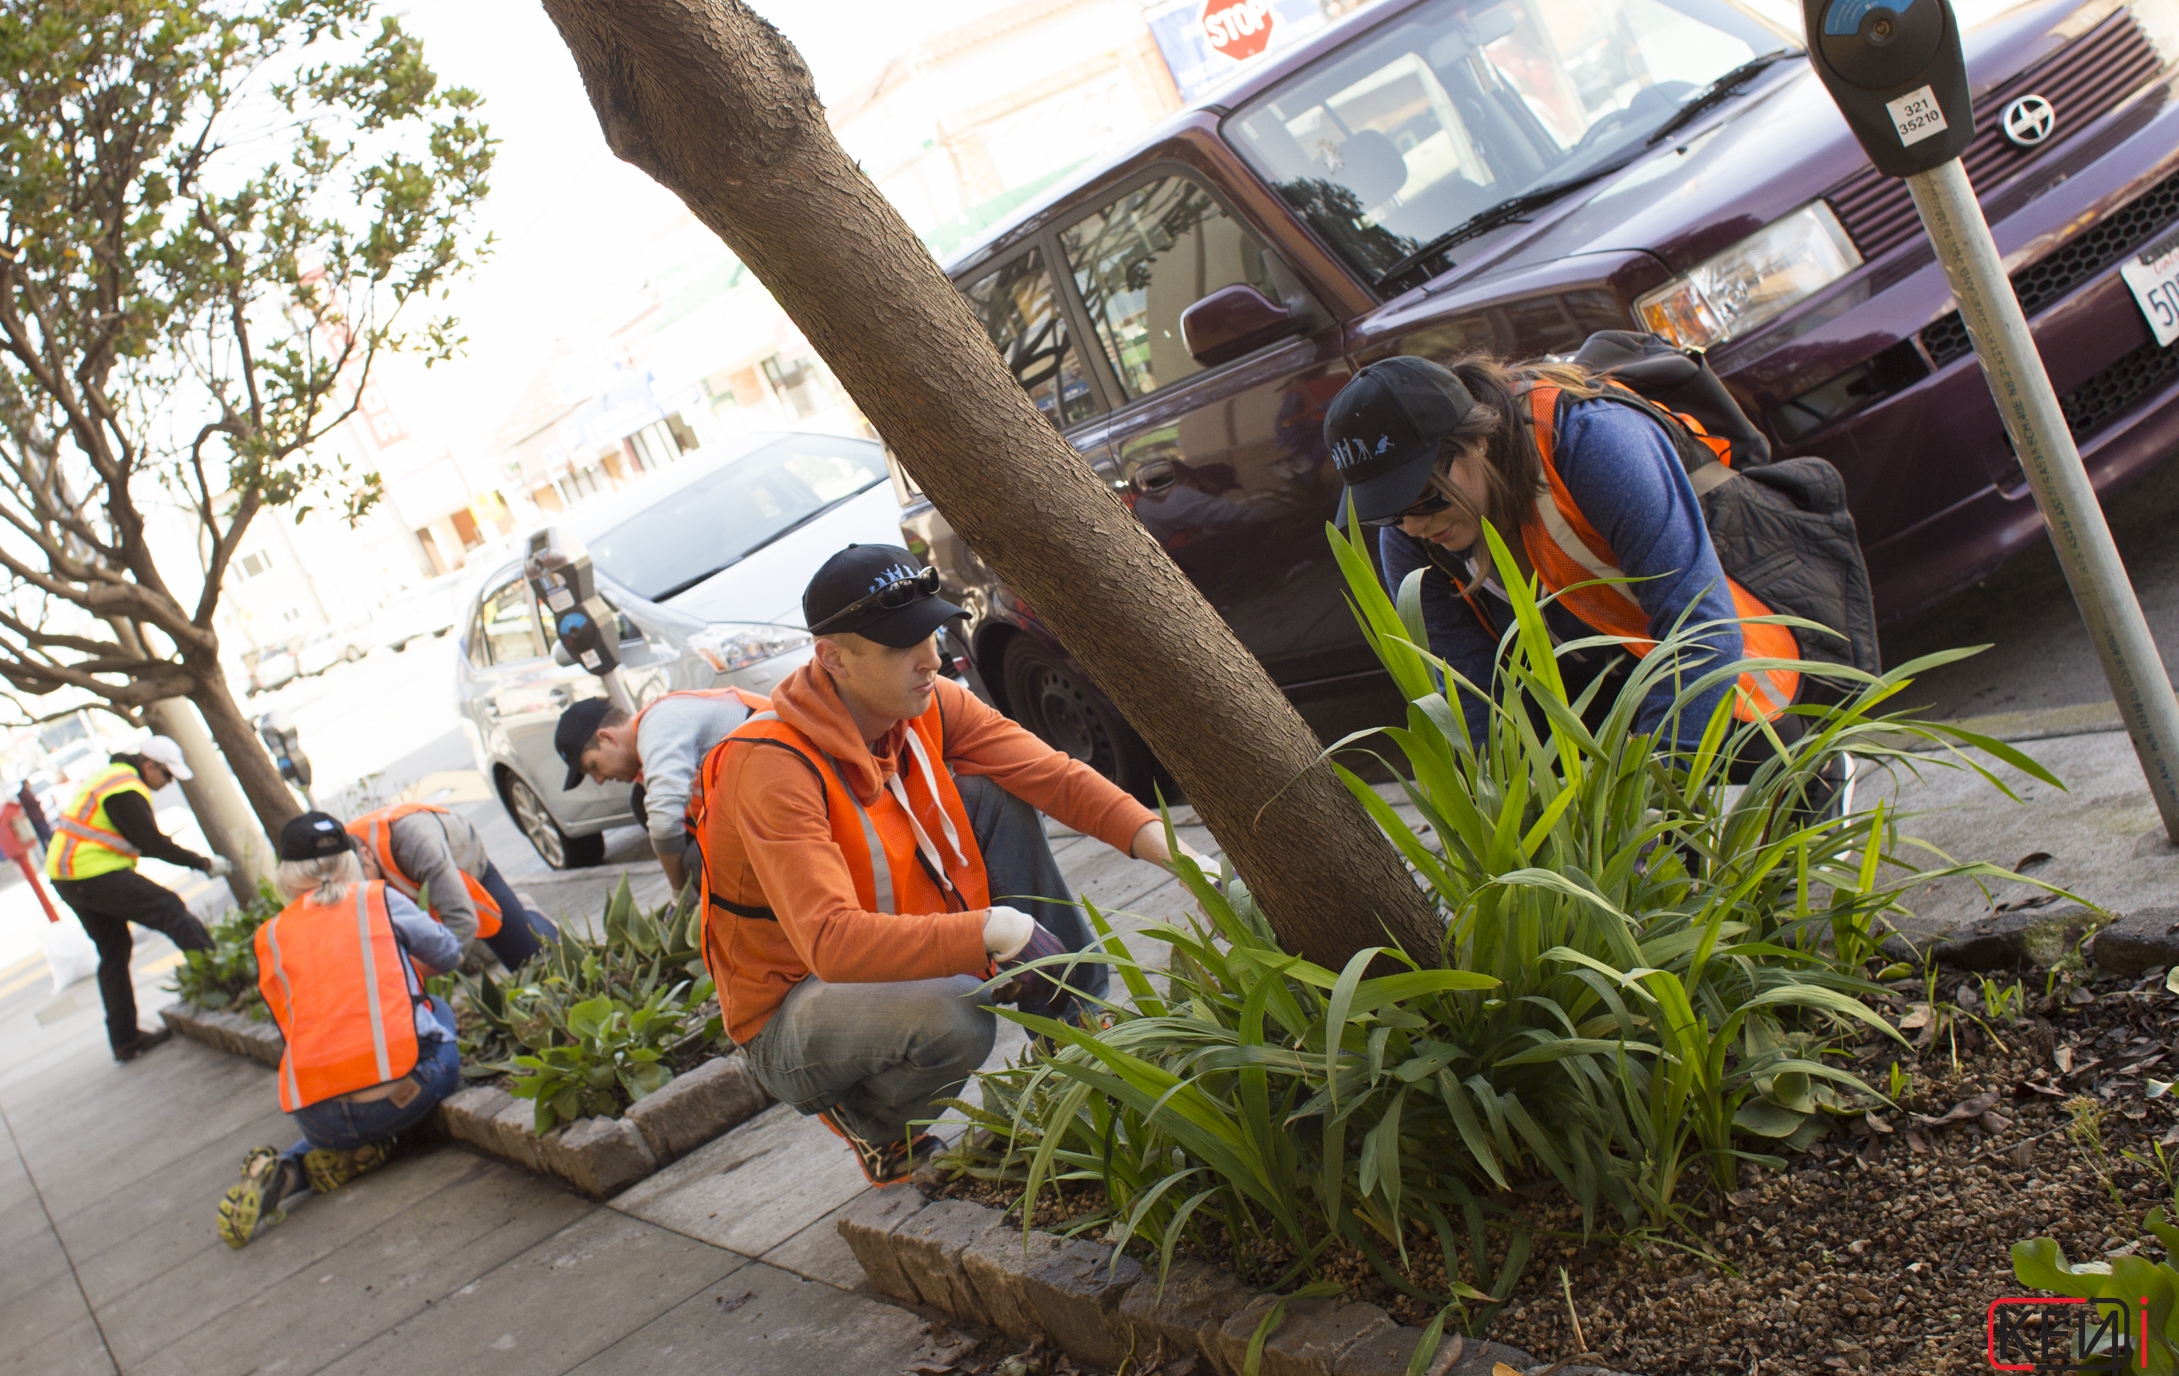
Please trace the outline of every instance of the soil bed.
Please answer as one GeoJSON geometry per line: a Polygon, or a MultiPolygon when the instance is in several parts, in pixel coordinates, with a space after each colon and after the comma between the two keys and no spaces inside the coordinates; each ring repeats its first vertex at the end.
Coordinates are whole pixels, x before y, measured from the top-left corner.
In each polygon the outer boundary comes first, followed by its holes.
{"type": "MultiPolygon", "coordinates": [[[[2155,1164],[2157,1143],[2179,1164],[2179,1095],[2149,1100],[2147,1080],[2179,1075],[2168,1037],[2178,1003],[2159,970],[2138,981],[2102,979],[2035,999],[2046,979],[2028,975],[2026,1008],[2004,1017],[1980,1003],[1981,981],[1947,976],[1943,991],[1967,1010],[1909,1022],[1913,1052],[1885,1039],[1862,1044],[1851,1068],[1886,1093],[1894,1062],[1907,1078],[1896,1107],[1839,1120],[1835,1132],[1780,1171],[1743,1167],[1739,1188],[1722,1200],[1704,1193],[1691,1198],[1692,1235],[1582,1238],[1579,1218],[1555,1189],[1503,1199],[1530,1231],[1535,1250],[1521,1282],[1482,1335],[1552,1360],[1589,1350],[1602,1365],[1653,1376],[1825,1376],[1841,1372],[1985,1372],[1985,1315],[1992,1299],[2029,1293],[2013,1276],[2009,1246],[2028,1237],[2054,1236],[2075,1263],[2136,1247],[2153,1260],[2163,1252],[2138,1226],[2152,1205],[2171,1207],[2173,1183],[2155,1164]],[[2071,1102],[2100,1120],[2100,1149],[2072,1130],[2071,1102]],[[1577,1344],[1568,1313],[1570,1289],[1584,1341],[1577,1344]]],[[[1427,1324],[1431,1312],[1386,1284],[1357,1257],[1332,1259],[1332,1276],[1350,1280],[1349,1298],[1376,1302],[1404,1323],[1427,1324]]],[[[1102,1188],[1073,1183],[1038,1200],[1035,1226],[1059,1232],[1104,1204],[1102,1188]]],[[[1204,1256],[1255,1283],[1267,1283],[1288,1258],[1233,1255],[1216,1245],[1204,1256]]],[[[1018,1188],[958,1179],[940,1193],[997,1206],[1018,1201],[1018,1188]]],[[[1408,1279],[1439,1294],[1445,1282],[1436,1247],[1422,1245],[1408,1279]]],[[[1918,994],[1897,998],[1886,1010],[1897,1021],[1918,994]]]]}

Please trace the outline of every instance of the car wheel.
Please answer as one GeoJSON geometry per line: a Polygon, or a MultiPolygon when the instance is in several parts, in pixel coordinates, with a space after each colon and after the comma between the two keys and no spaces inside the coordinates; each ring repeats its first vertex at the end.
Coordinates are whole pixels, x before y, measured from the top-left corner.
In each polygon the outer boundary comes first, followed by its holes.
{"type": "Polygon", "coordinates": [[[1005,649],[1002,670],[1011,717],[1056,749],[1086,763],[1126,791],[1146,801],[1154,797],[1159,770],[1150,749],[1083,670],[1052,649],[1024,636],[1015,638],[1005,649]]]}
{"type": "Polygon", "coordinates": [[[552,869],[582,868],[597,865],[605,858],[605,837],[601,834],[572,836],[563,831],[535,792],[520,778],[509,776],[505,786],[505,802],[512,819],[552,869]]]}

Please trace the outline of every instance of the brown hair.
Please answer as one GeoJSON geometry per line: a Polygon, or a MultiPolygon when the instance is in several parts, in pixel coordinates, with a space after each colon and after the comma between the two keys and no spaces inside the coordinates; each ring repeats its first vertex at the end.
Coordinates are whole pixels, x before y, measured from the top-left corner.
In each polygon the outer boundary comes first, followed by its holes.
{"type": "Polygon", "coordinates": [[[1534,385],[1557,386],[1578,400],[1602,395],[1604,388],[1587,370],[1568,364],[1541,361],[1513,365],[1493,355],[1474,353],[1447,360],[1444,365],[1457,376],[1477,404],[1457,427],[1442,437],[1438,463],[1429,480],[1428,490],[1494,527],[1508,546],[1518,550],[1520,526],[1528,519],[1544,480],[1527,394],[1534,385]],[[1449,479],[1450,465],[1463,454],[1479,446],[1482,450],[1486,495],[1482,511],[1477,510],[1449,479]]]}

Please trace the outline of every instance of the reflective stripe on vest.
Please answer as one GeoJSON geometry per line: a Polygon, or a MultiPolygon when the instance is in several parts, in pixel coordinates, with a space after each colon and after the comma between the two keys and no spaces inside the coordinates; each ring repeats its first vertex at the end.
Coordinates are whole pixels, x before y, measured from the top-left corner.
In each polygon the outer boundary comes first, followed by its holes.
{"type": "Polygon", "coordinates": [[[93,874],[132,867],[141,852],[135,845],[109,827],[99,826],[107,799],[119,792],[140,792],[148,801],[152,794],[138,772],[128,765],[112,764],[88,783],[72,807],[55,824],[54,830],[67,838],[49,852],[46,869],[49,877],[64,879],[79,878],[78,869],[94,864],[93,874]],[[110,853],[120,863],[102,862],[101,851],[110,853]]]}
{"type": "MultiPolygon", "coordinates": [[[[348,824],[347,830],[375,856],[384,881],[411,901],[422,905],[422,888],[397,865],[391,846],[391,825],[402,818],[420,813],[451,815],[447,808],[425,803],[406,803],[388,806],[360,816],[348,824]]],[[[476,877],[458,870],[478,911],[478,938],[490,938],[502,929],[502,914],[498,904],[476,877]]],[[[431,910],[436,918],[435,905],[431,910]]]]}
{"type": "Polygon", "coordinates": [[[418,1000],[407,978],[386,904],[384,884],[361,882],[338,904],[321,905],[306,897],[296,901],[257,931],[260,989],[286,1040],[280,1071],[281,1106],[289,1113],[330,1098],[391,1081],[414,1070],[419,1054],[413,1011],[418,1000]]]}
{"type": "MultiPolygon", "coordinates": [[[[1545,385],[1532,388],[1528,397],[1545,485],[1537,494],[1531,516],[1521,527],[1522,546],[1545,589],[1580,620],[1604,634],[1625,639],[1628,652],[1642,658],[1657,647],[1648,634],[1648,616],[1622,583],[1594,581],[1626,578],[1605,539],[1583,515],[1555,467],[1553,446],[1560,388],[1545,385]]],[[[1747,659],[1798,659],[1799,647],[1790,627],[1773,624],[1748,624],[1746,619],[1771,615],[1771,610],[1731,578],[1727,580],[1747,659]]],[[[1797,671],[1773,669],[1739,675],[1733,715],[1743,721],[1774,718],[1792,703],[1799,688],[1797,671]]],[[[1710,447],[1716,447],[1694,421],[1674,415],[1710,447]]]]}
{"type": "MultiPolygon", "coordinates": [[[[989,906],[988,879],[951,772],[931,767],[931,756],[943,759],[943,725],[936,702],[925,715],[908,723],[909,751],[917,760],[916,774],[904,784],[897,774],[868,806],[848,786],[841,764],[771,710],[756,713],[712,750],[701,773],[705,793],[716,787],[721,754],[730,744],[764,740],[795,751],[810,763],[824,789],[833,835],[867,910],[891,913],[980,909],[989,906]],[[917,812],[934,812],[953,853],[945,857],[931,841],[917,812]]],[[[713,899],[711,906],[750,917],[742,908],[713,899]]],[[[706,875],[718,874],[712,856],[705,854],[706,875]]]]}

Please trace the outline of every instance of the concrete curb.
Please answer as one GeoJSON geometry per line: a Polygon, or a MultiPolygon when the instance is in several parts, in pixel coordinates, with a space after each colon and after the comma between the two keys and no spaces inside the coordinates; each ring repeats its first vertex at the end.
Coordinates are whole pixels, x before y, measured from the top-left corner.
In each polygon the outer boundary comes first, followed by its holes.
{"type": "MultiPolygon", "coordinates": [[[[1276,1301],[1202,1261],[1175,1262],[1163,1287],[1130,1257],[1114,1260],[1108,1247],[1037,1231],[1024,1232],[996,1209],[959,1200],[927,1201],[910,1187],[867,1192],[839,1219],[838,1228],[877,1294],[1025,1337],[1042,1335],[1069,1355],[1096,1365],[1150,1369],[1153,1362],[1195,1357],[1219,1376],[1241,1376],[1246,1349],[1262,1317],[1276,1301]]],[[[1396,1324],[1376,1305],[1288,1299],[1282,1321],[1265,1343],[1259,1376],[1403,1376],[1423,1331],[1396,1324]]],[[[1488,1376],[1499,1362],[1525,1373],[1547,1369],[1527,1354],[1499,1343],[1448,1338],[1431,1369],[1440,1376],[1488,1376]],[[1461,1346],[1441,1367],[1455,1341],[1461,1346]]],[[[1614,1376],[1594,1367],[1568,1366],[1558,1376],[1614,1376]]]]}
{"type": "Polygon", "coordinates": [[[161,1021],[175,1033],[231,1054],[243,1056],[276,1069],[284,1052],[284,1040],[276,1024],[269,1021],[260,1022],[223,1010],[203,1010],[185,1002],[178,1001],[160,1010],[161,1021]]]}
{"type": "MultiPolygon", "coordinates": [[[[478,1085],[458,1091],[439,1106],[434,1118],[452,1139],[567,1184],[590,1198],[603,1199],[646,1177],[761,1112],[771,1102],[738,1050],[706,1061],[633,1106],[621,1118],[584,1118],[539,1135],[534,1130],[534,1105],[496,1086],[478,1085]]],[[[277,1069],[285,1044],[275,1024],[256,1022],[227,1012],[201,1010],[179,1002],[160,1011],[163,1021],[178,1034],[277,1069]]]]}

